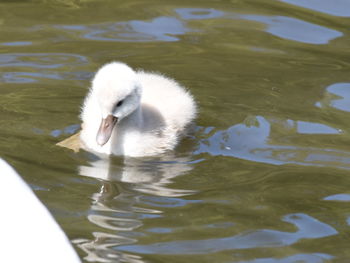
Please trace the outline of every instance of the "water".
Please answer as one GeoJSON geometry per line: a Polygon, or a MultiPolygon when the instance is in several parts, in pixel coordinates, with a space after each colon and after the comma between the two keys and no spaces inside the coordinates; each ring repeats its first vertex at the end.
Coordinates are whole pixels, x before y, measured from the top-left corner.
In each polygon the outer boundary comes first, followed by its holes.
{"type": "MultiPolygon", "coordinates": [[[[29,1],[0,1],[0,155],[15,167],[49,209],[65,231],[84,262],[244,262],[248,263],[331,262],[347,262],[350,257],[348,246],[350,218],[349,201],[350,138],[349,115],[350,88],[349,41],[350,2],[345,0],[329,1],[260,0],[242,1],[158,1],[33,0],[29,1]],[[197,99],[200,110],[195,133],[185,139],[175,151],[156,158],[128,159],[117,157],[101,160],[86,152],[75,153],[58,147],[54,144],[79,130],[79,110],[93,74],[102,64],[112,60],[121,60],[136,68],[162,72],[176,79],[188,88],[197,99]]],[[[17,233],[19,250],[21,233],[17,233]]]]}

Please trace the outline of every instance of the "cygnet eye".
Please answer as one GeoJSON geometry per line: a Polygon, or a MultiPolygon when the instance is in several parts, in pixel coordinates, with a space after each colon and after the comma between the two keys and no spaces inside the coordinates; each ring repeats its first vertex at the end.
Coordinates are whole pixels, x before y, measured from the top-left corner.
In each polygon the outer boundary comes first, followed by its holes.
{"type": "Polygon", "coordinates": [[[119,101],[116,105],[116,107],[119,107],[123,104],[124,100],[119,101]]]}

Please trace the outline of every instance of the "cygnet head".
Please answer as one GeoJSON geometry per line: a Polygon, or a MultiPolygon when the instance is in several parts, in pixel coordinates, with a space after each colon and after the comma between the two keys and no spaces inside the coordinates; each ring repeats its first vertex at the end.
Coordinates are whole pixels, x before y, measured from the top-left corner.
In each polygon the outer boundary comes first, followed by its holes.
{"type": "Polygon", "coordinates": [[[101,113],[100,126],[97,133],[96,138],[97,143],[101,146],[108,142],[108,141],[111,136],[114,126],[124,118],[131,114],[140,106],[141,94],[141,87],[137,79],[137,75],[130,67],[122,63],[115,62],[105,65],[97,72],[92,82],[91,95],[96,97],[101,113]]]}

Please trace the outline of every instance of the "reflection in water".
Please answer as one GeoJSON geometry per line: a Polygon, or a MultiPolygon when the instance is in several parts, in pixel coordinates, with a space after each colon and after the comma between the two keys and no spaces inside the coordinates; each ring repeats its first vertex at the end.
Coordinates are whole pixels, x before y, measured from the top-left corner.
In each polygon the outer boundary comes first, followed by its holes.
{"type": "Polygon", "coordinates": [[[139,238],[145,235],[137,229],[143,226],[143,220],[162,217],[162,208],[167,207],[185,206],[186,204],[197,201],[180,198],[194,193],[193,191],[170,188],[169,185],[174,177],[181,175],[191,170],[191,165],[186,158],[176,158],[169,156],[165,156],[159,160],[144,160],[129,158],[124,159],[124,161],[104,158],[95,160],[91,162],[91,166],[80,166],[80,175],[97,178],[103,180],[101,189],[99,193],[95,193],[92,197],[93,200],[88,217],[90,222],[105,230],[107,232],[94,232],[94,241],[85,240],[80,242],[79,247],[84,250],[88,255],[84,258],[88,261],[109,262],[115,260],[131,262],[143,262],[141,257],[120,251],[119,247],[122,245],[129,245],[137,242],[139,238]]]}
{"type": "MultiPolygon", "coordinates": [[[[236,250],[287,247],[306,239],[317,239],[335,235],[339,232],[332,227],[305,213],[293,213],[285,215],[281,220],[294,226],[296,230],[292,231],[286,231],[271,229],[259,229],[246,231],[230,236],[221,236],[224,232],[208,239],[178,239],[175,235],[173,240],[160,242],[158,238],[145,243],[141,241],[153,234],[162,235],[170,235],[176,231],[176,224],[172,224],[167,227],[148,227],[151,220],[158,220],[164,217],[164,209],[171,209],[204,203],[204,200],[190,200],[188,196],[193,195],[195,191],[176,189],[171,187],[172,180],[177,176],[187,173],[191,170],[191,162],[186,158],[177,158],[170,156],[166,156],[158,160],[127,158],[123,160],[114,158],[93,160],[89,166],[80,166],[80,174],[86,176],[102,179],[102,186],[99,192],[92,195],[92,203],[87,217],[90,222],[103,230],[92,232],[93,240],[76,240],[75,243],[86,253],[85,260],[92,262],[144,262],[142,255],[150,254],[157,255],[195,255],[215,253],[227,250],[236,250]]],[[[286,258],[286,260],[305,258],[305,259],[330,258],[331,256],[324,254],[297,254],[286,258]]],[[[228,230],[237,226],[232,222],[228,222],[221,225],[204,225],[203,228],[224,228],[228,230]]]]}
{"type": "MultiPolygon", "coordinates": [[[[323,262],[341,255],[340,249],[330,248],[335,241],[347,241],[344,230],[338,226],[346,221],[350,226],[350,218],[343,206],[349,202],[349,193],[339,185],[346,185],[345,175],[341,182],[334,180],[337,169],[332,170],[333,175],[317,180],[323,169],[304,169],[295,175],[290,172],[292,165],[280,167],[255,163],[282,164],[297,164],[314,166],[350,168],[350,152],[338,150],[343,142],[313,144],[315,138],[343,138],[344,132],[316,120],[308,110],[286,120],[277,116],[289,116],[287,111],[276,104],[276,116],[249,118],[243,123],[234,125],[225,130],[204,127],[204,139],[200,140],[196,153],[207,153],[214,156],[228,156],[234,158],[209,158],[203,165],[199,164],[192,176],[192,164],[185,158],[165,157],[159,160],[115,159],[99,159],[80,167],[80,174],[99,179],[87,181],[93,189],[97,183],[100,189],[94,193],[81,190],[81,206],[88,204],[87,216],[77,208],[61,203],[70,212],[85,218],[88,223],[79,230],[73,229],[70,236],[92,236],[88,239],[76,238],[77,245],[84,251],[85,260],[91,262],[145,262],[148,253],[153,261],[164,262],[165,254],[179,262],[189,254],[199,262],[240,262],[228,257],[235,253],[258,259],[244,262],[323,262]],[[184,181],[191,177],[186,190],[176,187],[174,178],[183,174],[184,181]],[[317,179],[310,183],[305,177],[317,179]],[[192,188],[204,190],[197,194],[192,188]],[[287,176],[293,182],[285,184],[287,176]],[[276,174],[271,175],[269,169],[275,170],[276,174]],[[279,189],[271,194],[268,189],[279,189]],[[242,162],[236,158],[253,161],[242,162]],[[234,168],[231,162],[240,165],[234,168]],[[306,243],[308,250],[303,249],[306,243]]],[[[175,60],[183,60],[193,72],[186,72],[183,67],[176,72],[190,83],[203,77],[200,88],[197,84],[199,100],[211,106],[213,93],[218,100],[238,101],[247,108],[260,102],[261,98],[255,99],[250,95],[259,93],[263,85],[257,85],[251,93],[244,87],[251,85],[251,79],[265,75],[276,86],[280,78],[289,83],[305,78],[320,85],[319,75],[329,75],[333,84],[327,88],[325,96],[317,105],[323,109],[342,110],[345,116],[350,109],[350,83],[335,83],[346,78],[340,70],[333,71],[333,65],[345,65],[343,57],[348,36],[345,26],[347,21],[304,10],[284,4],[262,4],[240,3],[234,6],[218,0],[214,8],[188,8],[172,3],[144,3],[137,12],[138,20],[118,21],[119,13],[103,12],[108,7],[104,1],[94,1],[91,11],[87,5],[79,11],[80,17],[75,18],[75,13],[57,8],[58,13],[45,20],[37,20],[24,16],[22,23],[18,22],[19,35],[4,34],[0,44],[4,51],[0,55],[0,81],[4,83],[31,83],[39,91],[50,79],[54,80],[56,89],[49,90],[57,99],[56,103],[50,100],[37,110],[34,105],[38,100],[23,100],[23,105],[35,108],[29,120],[24,122],[38,134],[46,134],[47,124],[58,119],[49,111],[42,110],[57,108],[57,116],[65,116],[67,96],[61,96],[58,90],[68,91],[59,80],[88,80],[91,73],[78,71],[76,67],[91,66],[89,59],[100,61],[117,55],[120,49],[126,54],[134,54],[136,48],[140,53],[133,63],[153,63],[148,57],[159,57],[159,64],[168,65],[170,70],[176,70],[175,60]],[[253,76],[237,82],[235,91],[212,93],[211,83],[229,87],[240,76],[253,76]],[[168,53],[160,58],[158,44],[129,46],[124,42],[160,42],[166,42],[168,53]],[[295,55],[289,69],[296,72],[285,78],[286,61],[290,54],[295,55]],[[190,53],[187,43],[195,38],[201,53],[190,53]],[[277,46],[281,50],[276,51],[274,36],[282,38],[285,45],[277,46]],[[247,49],[248,42],[254,45],[254,51],[260,51],[257,57],[247,49]],[[213,70],[215,64],[202,61],[222,61],[219,71],[213,70]],[[233,42],[231,49],[218,50],[217,46],[227,46],[233,42]],[[90,19],[84,19],[86,12],[97,16],[90,19]],[[263,70],[257,61],[267,59],[263,70]],[[304,60],[313,64],[312,71],[305,65],[304,60]],[[329,65],[328,54],[335,54],[329,65]],[[86,21],[76,25],[68,21],[86,21]],[[331,41],[342,36],[345,41],[331,41]],[[33,25],[28,32],[26,21],[33,25]],[[322,47],[304,44],[327,44],[322,47]],[[147,20],[141,17],[149,17],[150,13],[155,15],[147,20]],[[50,49],[56,53],[42,53],[50,49]],[[39,112],[43,119],[36,119],[39,112]],[[73,50],[78,50],[76,54],[69,54],[73,50]],[[175,52],[179,58],[171,58],[175,52]],[[309,22],[307,14],[313,15],[309,22]],[[242,48],[248,50],[240,55],[242,48]],[[42,26],[33,24],[49,23],[42,26]]],[[[15,146],[12,154],[25,169],[29,166],[21,161],[36,152],[37,163],[29,174],[35,177],[40,166],[48,156],[43,156],[40,149],[52,147],[52,140],[39,136],[40,143],[32,139],[31,129],[21,132],[12,130],[5,134],[3,145],[15,146]],[[13,133],[13,143],[6,138],[13,133]],[[22,142],[23,136],[31,139],[22,142]]],[[[339,16],[349,16],[349,1],[305,0],[280,0],[288,3],[339,16]]],[[[227,115],[226,122],[238,114],[223,102],[219,107],[205,107],[201,119],[208,122],[210,114],[227,115]]],[[[66,153],[62,153],[55,161],[56,167],[49,171],[71,169],[71,163],[65,164],[66,153]]],[[[74,124],[63,131],[53,129],[51,136],[74,133],[78,127],[74,124]]],[[[284,85],[285,91],[310,96],[303,88],[284,85]]],[[[9,13],[4,20],[5,26],[22,19],[9,13]]],[[[50,178],[45,189],[49,189],[58,182],[50,178]]],[[[270,105],[266,104],[260,110],[270,112],[270,105]]],[[[70,97],[69,103],[80,103],[77,98],[70,97]]],[[[317,100],[318,92],[314,92],[311,99],[317,100]]],[[[289,109],[295,108],[292,96],[289,109]]],[[[30,98],[37,98],[37,92],[33,92],[30,98]]],[[[16,85],[11,85],[17,98],[16,85]]],[[[212,125],[216,126],[221,122],[213,120],[212,125]]],[[[57,216],[64,217],[64,212],[57,212],[57,216]]],[[[67,82],[71,88],[77,84],[67,82]]],[[[202,6],[194,2],[190,6],[202,6]]],[[[85,186],[79,182],[79,190],[85,186]]],[[[68,125],[66,120],[59,125],[68,125]]]]}
{"type": "Polygon", "coordinates": [[[335,108],[343,111],[350,112],[350,83],[336,83],[327,87],[324,97],[321,101],[316,103],[316,107],[317,106],[321,108],[335,108]]]}
{"type": "Polygon", "coordinates": [[[341,32],[334,30],[318,25],[294,18],[281,16],[271,16],[249,15],[244,15],[240,18],[260,22],[269,26],[266,31],[276,36],[286,39],[300,42],[304,43],[315,44],[326,44],[330,41],[343,35],[341,32]]]}
{"type": "Polygon", "coordinates": [[[247,119],[246,124],[237,124],[224,131],[210,132],[211,136],[201,141],[196,152],[197,154],[204,153],[208,153],[212,155],[232,156],[237,158],[259,162],[268,163],[277,165],[291,163],[304,165],[325,166],[330,166],[350,169],[350,152],[333,149],[310,147],[303,147],[281,142],[281,138],[301,134],[312,134],[313,136],[319,134],[329,134],[340,135],[341,131],[323,124],[277,119],[269,119],[260,116],[247,119]]]}
{"type": "Polygon", "coordinates": [[[67,72],[63,73],[51,72],[38,72],[34,73],[30,72],[1,72],[0,75],[0,82],[9,83],[32,83],[39,82],[44,79],[49,80],[47,79],[54,80],[86,80],[91,79],[91,75],[93,75],[89,72],[67,72]]]}
{"type": "Polygon", "coordinates": [[[298,242],[300,239],[317,238],[321,238],[337,234],[337,232],[334,228],[311,217],[305,214],[291,214],[284,217],[283,221],[293,224],[297,228],[297,232],[285,232],[274,230],[270,230],[266,229],[253,231],[246,233],[230,237],[225,237],[213,239],[199,240],[192,240],[158,243],[147,245],[130,245],[120,246],[119,249],[129,252],[135,252],[143,254],[201,254],[214,253],[225,250],[257,248],[266,247],[275,247],[288,246],[298,242]]]}
{"type": "Polygon", "coordinates": [[[295,121],[287,120],[287,124],[288,123],[292,124],[289,126],[297,128],[296,129],[297,133],[302,134],[338,134],[341,132],[340,131],[336,129],[326,125],[318,123],[313,123],[302,121],[295,121]]]}
{"type": "Polygon", "coordinates": [[[331,0],[333,1],[325,0],[279,0],[285,2],[302,7],[306,8],[325,13],[331,15],[342,17],[350,17],[350,1],[346,0],[331,0]]]}
{"type": "Polygon", "coordinates": [[[43,72],[39,73],[23,72],[2,72],[4,73],[0,73],[0,81],[6,83],[32,83],[37,82],[41,79],[53,79],[58,80],[63,78],[59,75],[61,74],[53,73],[47,73],[43,72]]]}
{"type": "Polygon", "coordinates": [[[18,46],[29,46],[33,44],[31,41],[17,41],[15,42],[4,42],[0,44],[0,45],[5,46],[13,46],[11,47],[18,46]]]}
{"type": "Polygon", "coordinates": [[[135,20],[115,22],[110,22],[98,24],[64,25],[56,25],[55,28],[74,33],[74,38],[76,38],[76,32],[79,32],[80,36],[85,39],[101,41],[130,42],[145,42],[162,41],[171,42],[180,40],[179,36],[191,32],[197,32],[203,29],[195,29],[186,22],[193,20],[202,20],[224,18],[227,24],[229,20],[247,20],[260,22],[267,25],[266,31],[281,38],[311,44],[327,44],[332,40],[337,38],[343,36],[343,33],[326,27],[301,20],[296,18],[283,16],[269,16],[248,14],[244,15],[218,10],[211,8],[175,8],[173,16],[161,16],[153,18],[151,21],[135,20]]]}
{"type": "Polygon", "coordinates": [[[69,66],[71,67],[84,64],[88,62],[87,58],[83,56],[79,55],[62,53],[8,53],[4,54],[0,54],[0,67],[26,67],[30,68],[55,69],[69,66]]]}
{"type": "Polygon", "coordinates": [[[195,20],[212,19],[221,17],[225,15],[225,13],[221,11],[213,9],[201,8],[178,8],[174,10],[182,19],[187,20],[195,20]]]}
{"type": "MultiPolygon", "coordinates": [[[[294,263],[301,262],[299,263],[306,262],[319,263],[328,262],[328,260],[330,260],[334,258],[333,256],[327,254],[321,253],[312,253],[308,254],[299,254],[279,259],[267,258],[256,259],[251,261],[244,261],[244,263],[294,263]]],[[[241,261],[237,263],[241,263],[243,261],[241,261]]]]}
{"type": "Polygon", "coordinates": [[[346,202],[350,202],[350,194],[336,194],[334,195],[328,196],[323,199],[323,200],[330,201],[335,201],[346,202]]]}
{"type": "Polygon", "coordinates": [[[91,73],[75,71],[71,72],[70,67],[75,67],[86,64],[88,63],[88,59],[83,56],[74,54],[58,53],[8,53],[6,54],[0,54],[0,67],[17,68],[21,69],[26,68],[31,69],[35,68],[39,70],[35,72],[24,72],[20,71],[2,72],[0,74],[0,82],[9,83],[29,83],[38,82],[43,79],[63,80],[85,80],[91,77],[91,73]],[[63,72],[57,70],[65,68],[63,72]]]}
{"type": "MultiPolygon", "coordinates": [[[[74,125],[70,125],[61,130],[59,129],[58,129],[51,131],[50,135],[54,137],[57,137],[63,135],[71,135],[78,132],[80,128],[80,125],[76,124],[72,124],[74,125]]],[[[33,131],[37,133],[43,133],[43,132],[37,129],[33,131]]]]}
{"type": "Polygon", "coordinates": [[[224,15],[224,12],[213,9],[201,8],[175,8],[175,13],[180,16],[180,20],[174,13],[174,16],[163,16],[157,17],[149,21],[135,20],[119,22],[87,25],[58,25],[57,28],[74,32],[79,32],[83,38],[91,40],[106,41],[129,42],[143,42],[162,41],[171,42],[180,40],[177,36],[186,34],[188,32],[198,31],[189,28],[186,24],[186,20],[210,19],[217,18],[224,15]]]}
{"type": "Polygon", "coordinates": [[[172,182],[171,179],[188,172],[192,169],[189,160],[185,158],[174,158],[165,155],[158,161],[150,160],[152,161],[143,161],[143,162],[136,158],[126,158],[122,166],[114,164],[112,159],[108,159],[102,158],[91,163],[91,166],[80,166],[80,174],[85,176],[94,177],[102,180],[129,183],[137,183],[133,185],[133,189],[141,192],[159,196],[168,196],[173,197],[193,194],[193,191],[171,189],[166,186],[172,182]]]}
{"type": "Polygon", "coordinates": [[[173,17],[157,17],[149,22],[136,20],[124,22],[110,23],[88,25],[58,26],[57,27],[66,30],[64,31],[70,30],[74,32],[80,32],[83,38],[92,40],[105,41],[132,42],[164,41],[176,41],[180,40],[175,35],[182,35],[189,31],[181,21],[173,17]]]}

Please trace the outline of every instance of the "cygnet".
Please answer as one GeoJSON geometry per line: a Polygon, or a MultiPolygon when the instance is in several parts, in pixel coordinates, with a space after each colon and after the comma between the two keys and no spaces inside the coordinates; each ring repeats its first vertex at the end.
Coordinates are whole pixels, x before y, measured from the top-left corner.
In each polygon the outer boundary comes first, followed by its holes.
{"type": "Polygon", "coordinates": [[[92,84],[83,104],[81,116],[82,122],[82,130],[80,134],[80,138],[84,148],[98,153],[120,155],[135,157],[158,155],[175,148],[181,136],[186,132],[187,128],[196,116],[196,104],[191,94],[174,80],[160,74],[145,72],[141,70],[135,71],[126,64],[118,62],[112,62],[100,68],[93,79],[92,84]]]}

